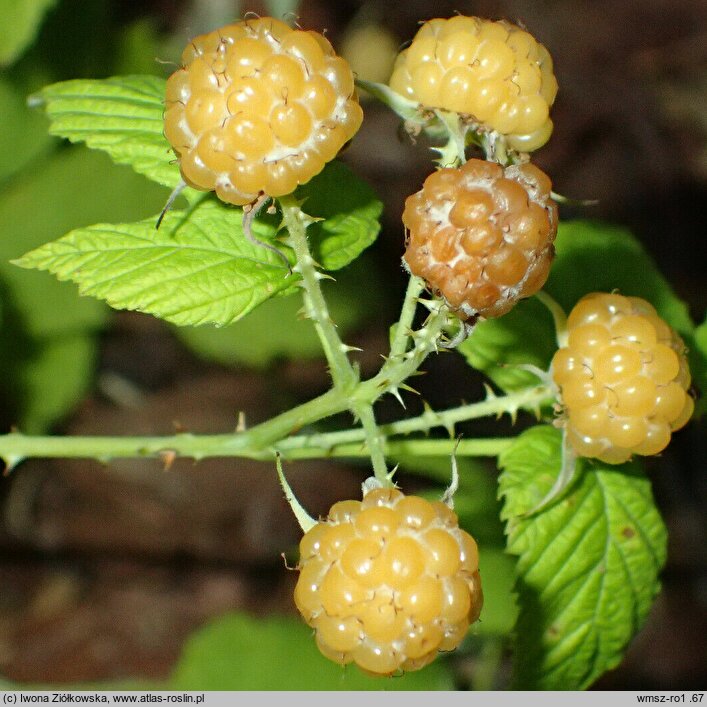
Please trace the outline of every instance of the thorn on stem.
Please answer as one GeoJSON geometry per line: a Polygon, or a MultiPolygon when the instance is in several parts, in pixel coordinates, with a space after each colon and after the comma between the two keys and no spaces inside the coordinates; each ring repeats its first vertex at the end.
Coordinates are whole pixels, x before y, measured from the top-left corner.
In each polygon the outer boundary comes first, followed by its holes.
{"type": "Polygon", "coordinates": [[[247,428],[246,425],[246,417],[244,411],[239,411],[237,421],[236,430],[235,428],[236,433],[240,433],[245,432],[247,428]]]}
{"type": "Polygon", "coordinates": [[[7,477],[24,459],[24,457],[17,455],[8,455],[2,458],[4,463],[3,476],[7,477]]]}
{"type": "Polygon", "coordinates": [[[387,391],[392,395],[393,395],[402,407],[406,410],[406,406],[398,388],[396,387],[392,387],[387,391]]]}
{"type": "Polygon", "coordinates": [[[163,466],[163,471],[168,472],[171,468],[178,455],[176,451],[171,449],[169,450],[163,450],[159,452],[159,456],[162,462],[163,466]]]}
{"type": "Polygon", "coordinates": [[[582,199],[567,197],[553,191],[551,193],[551,198],[555,201],[564,204],[578,206],[595,206],[600,203],[600,199],[582,199]]]}

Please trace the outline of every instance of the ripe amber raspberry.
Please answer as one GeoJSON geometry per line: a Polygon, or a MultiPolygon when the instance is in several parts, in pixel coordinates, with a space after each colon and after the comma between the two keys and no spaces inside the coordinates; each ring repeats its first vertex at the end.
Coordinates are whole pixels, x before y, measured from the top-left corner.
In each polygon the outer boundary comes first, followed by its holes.
{"type": "Polygon", "coordinates": [[[541,289],[547,278],[554,251],[553,243],[557,229],[557,207],[551,196],[551,180],[532,164],[515,165],[504,168],[495,163],[472,158],[460,168],[444,168],[429,176],[421,190],[406,200],[403,221],[409,233],[404,260],[412,273],[425,279],[431,287],[443,295],[450,306],[463,318],[478,314],[487,317],[497,317],[509,311],[520,298],[529,296],[541,289]]]}
{"type": "Polygon", "coordinates": [[[658,316],[652,305],[640,298],[593,292],[581,299],[569,315],[567,344],[556,352],[551,365],[553,379],[560,389],[560,397],[565,410],[567,434],[572,447],[579,456],[594,457],[611,464],[623,463],[633,454],[652,455],[662,451],[668,444],[672,433],[686,424],[694,409],[693,399],[687,392],[691,380],[683,342],[677,333],[658,316]]]}
{"type": "Polygon", "coordinates": [[[178,157],[182,177],[190,186],[203,190],[214,190],[223,201],[239,205],[251,202],[261,193],[276,197],[288,194],[320,172],[360,127],[363,115],[355,92],[352,72],[345,60],[337,56],[329,42],[318,32],[294,30],[272,17],[240,21],[194,39],[182,54],[183,66],[168,79],[166,93],[165,134],[178,157]]]}
{"type": "Polygon", "coordinates": [[[482,605],[477,546],[472,537],[458,527],[457,517],[445,504],[403,494],[395,489],[378,489],[368,491],[361,502],[348,500],[333,505],[326,519],[307,532],[300,543],[299,577],[294,594],[297,607],[307,623],[315,629],[317,645],[325,656],[342,665],[353,662],[367,672],[386,676],[400,670],[417,670],[431,662],[439,652],[455,649],[463,639],[470,624],[478,619],[482,605]]]}
{"type": "Polygon", "coordinates": [[[425,106],[469,115],[485,127],[506,136],[509,147],[528,152],[545,145],[554,128],[548,113],[557,93],[557,83],[553,71],[552,60],[546,48],[521,28],[504,21],[495,22],[474,17],[457,16],[449,19],[434,19],[423,24],[409,47],[398,56],[389,84],[392,90],[425,106]]]}

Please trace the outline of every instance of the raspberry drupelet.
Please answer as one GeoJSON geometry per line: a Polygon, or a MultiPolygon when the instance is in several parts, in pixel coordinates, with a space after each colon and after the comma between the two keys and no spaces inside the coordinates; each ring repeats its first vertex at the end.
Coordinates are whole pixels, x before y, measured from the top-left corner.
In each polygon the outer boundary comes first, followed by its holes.
{"type": "Polygon", "coordinates": [[[252,202],[261,194],[276,197],[288,194],[320,172],[359,129],[362,119],[351,70],[347,62],[336,54],[327,39],[317,32],[296,30],[275,19],[267,17],[240,21],[194,39],[182,54],[183,67],[169,77],[166,90],[165,135],[177,155],[182,176],[188,185],[201,190],[213,190],[225,202],[242,205],[252,202]]]}

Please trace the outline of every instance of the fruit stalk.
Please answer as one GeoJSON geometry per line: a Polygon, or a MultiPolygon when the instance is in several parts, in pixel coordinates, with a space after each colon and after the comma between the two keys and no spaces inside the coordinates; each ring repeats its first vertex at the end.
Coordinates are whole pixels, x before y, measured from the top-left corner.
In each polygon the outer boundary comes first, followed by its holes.
{"type": "Polygon", "coordinates": [[[371,404],[360,404],[354,407],[354,411],[360,422],[365,435],[367,452],[370,456],[375,478],[384,486],[392,486],[392,483],[388,477],[388,471],[385,458],[384,440],[377,425],[373,408],[371,404]]]}
{"type": "Polygon", "coordinates": [[[407,349],[409,342],[412,329],[412,325],[417,306],[418,299],[425,286],[424,280],[416,276],[411,276],[409,280],[400,316],[395,328],[390,350],[390,358],[394,358],[401,357],[407,349]]]}

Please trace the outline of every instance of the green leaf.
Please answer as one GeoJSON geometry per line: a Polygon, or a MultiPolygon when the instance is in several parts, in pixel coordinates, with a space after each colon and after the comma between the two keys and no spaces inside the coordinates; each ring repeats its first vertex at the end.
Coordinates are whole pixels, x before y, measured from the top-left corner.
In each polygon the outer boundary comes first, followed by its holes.
{"type": "Polygon", "coordinates": [[[141,217],[153,210],[164,200],[165,191],[139,177],[129,170],[115,167],[105,156],[82,149],[71,149],[60,153],[39,164],[33,174],[17,181],[0,195],[0,220],[4,229],[4,237],[0,241],[0,276],[10,290],[12,301],[30,334],[34,336],[59,335],[69,330],[103,325],[106,309],[94,300],[77,298],[75,289],[43,274],[24,272],[11,265],[8,261],[66,231],[105,218],[128,219],[141,217]]]}
{"type": "Polygon", "coordinates": [[[515,559],[501,549],[480,544],[479,549],[479,567],[484,597],[484,602],[479,622],[470,629],[474,634],[482,637],[493,636],[508,636],[512,631],[518,616],[519,611],[516,597],[514,593],[515,571],[515,559]]]}
{"type": "MultiPolygon", "coordinates": [[[[176,332],[192,350],[203,358],[225,365],[243,364],[255,368],[265,368],[278,359],[307,359],[322,356],[321,343],[311,322],[302,318],[302,298],[299,292],[291,295],[271,298],[241,320],[227,327],[179,327],[176,332]]],[[[343,338],[355,327],[360,326],[376,309],[375,293],[381,284],[369,266],[348,268],[339,274],[336,282],[324,281],[322,285],[331,317],[343,338]]]]}
{"type": "Polygon", "coordinates": [[[402,677],[378,678],[366,676],[353,666],[338,666],[322,656],[316,647],[312,632],[301,620],[285,617],[252,618],[242,614],[232,614],[219,619],[197,632],[187,643],[170,683],[170,688],[177,690],[283,690],[291,691],[310,690],[449,690],[454,688],[451,675],[442,659],[418,672],[408,673],[402,677]]]}
{"type": "Polygon", "coordinates": [[[114,166],[105,155],[80,148],[71,148],[33,163],[33,171],[26,170],[0,193],[0,220],[4,230],[0,245],[0,297],[3,303],[2,336],[0,340],[1,393],[11,423],[18,424],[24,432],[44,432],[78,402],[89,384],[100,328],[104,325],[108,311],[104,304],[92,299],[77,297],[76,288],[43,273],[23,271],[10,264],[9,260],[74,226],[86,224],[102,218],[138,218],[155,209],[164,199],[165,190],[148,182],[128,169],[114,166]]]}
{"type": "Polygon", "coordinates": [[[641,297],[651,302],[660,314],[679,332],[690,334],[693,328],[686,304],[678,298],[672,288],[638,240],[627,230],[598,222],[574,221],[560,224],[556,243],[557,257],[552,267],[546,290],[562,305],[568,310],[584,295],[590,292],[617,290],[621,294],[641,297]]]}
{"type": "Polygon", "coordinates": [[[36,342],[37,354],[25,362],[21,369],[21,382],[23,393],[21,407],[17,421],[21,430],[28,434],[39,434],[45,431],[79,402],[90,386],[94,366],[98,351],[98,340],[93,332],[87,331],[72,335],[52,337],[36,342]]]}
{"type": "Polygon", "coordinates": [[[635,463],[612,467],[598,463],[586,467],[564,498],[541,513],[528,517],[522,515],[546,495],[560,467],[561,432],[549,426],[536,426],[519,435],[514,445],[500,456],[500,493],[504,500],[503,518],[506,522],[508,551],[518,556],[516,589],[520,607],[515,646],[515,684],[518,689],[577,690],[591,685],[601,674],[617,665],[632,637],[640,630],[659,588],[658,575],[666,559],[666,530],[653,501],[649,481],[635,463]]]}
{"type": "MultiPolygon", "coordinates": [[[[33,102],[44,105],[50,120],[50,131],[74,142],[82,141],[92,148],[104,150],[118,163],[128,164],[138,172],[173,189],[181,179],[172,151],[163,134],[163,121],[165,80],[152,76],[124,76],[100,80],[77,80],[58,83],[47,87],[35,95],[33,102]]],[[[310,216],[325,219],[312,225],[309,232],[314,257],[325,270],[336,270],[348,264],[375,240],[380,228],[378,220],[382,212],[382,205],[369,186],[340,163],[330,162],[318,176],[298,189],[297,196],[306,202],[305,209],[310,216]]],[[[184,194],[192,204],[204,196],[196,190],[186,189],[184,194]]]]}
{"type": "Polygon", "coordinates": [[[0,183],[17,173],[26,165],[46,152],[53,140],[47,133],[45,118],[28,108],[22,92],[13,86],[10,82],[0,78],[0,104],[2,108],[2,130],[0,130],[0,183]]]}
{"type": "MultiPolygon", "coordinates": [[[[90,147],[107,151],[116,162],[130,165],[138,172],[173,189],[181,179],[172,151],[163,134],[163,121],[165,80],[151,76],[125,76],[99,80],[78,80],[63,82],[46,87],[35,96],[35,102],[44,105],[51,122],[50,131],[74,142],[83,141],[90,147]]],[[[305,209],[309,215],[326,220],[310,226],[309,234],[315,258],[325,270],[336,270],[349,263],[374,241],[380,228],[378,220],[383,207],[369,186],[354,176],[349,169],[340,163],[331,162],[323,172],[297,191],[298,198],[306,201],[305,209]]],[[[202,194],[192,189],[186,189],[184,193],[190,202],[198,201],[202,194]]]]}
{"type": "MultiPolygon", "coordinates": [[[[137,172],[172,189],[182,180],[171,148],[163,134],[163,123],[165,80],[156,76],[136,75],[96,80],[81,79],[57,83],[46,87],[32,97],[33,105],[43,105],[50,120],[50,132],[74,142],[85,142],[89,147],[106,151],[116,163],[129,165],[137,172]]],[[[192,202],[201,195],[196,190],[186,189],[184,193],[192,202]]]]}
{"type": "Polygon", "coordinates": [[[0,0],[0,16],[2,20],[0,24],[0,66],[10,65],[32,42],[47,11],[56,4],[56,0],[0,0]]]}
{"type": "Polygon", "coordinates": [[[361,252],[375,241],[380,229],[379,218],[382,212],[382,205],[369,185],[360,179],[344,164],[334,161],[329,163],[322,172],[296,191],[297,198],[304,201],[303,210],[310,216],[322,219],[309,227],[307,231],[314,259],[326,270],[338,270],[354,260],[361,252]]]}
{"type": "MultiPolygon", "coordinates": [[[[226,207],[213,199],[204,199],[188,211],[173,211],[167,214],[159,230],[155,228],[155,217],[140,222],[116,225],[100,224],[76,230],[27,254],[15,262],[22,267],[51,271],[61,280],[70,280],[78,284],[80,293],[103,299],[114,308],[135,310],[152,314],[178,325],[212,323],[223,325],[236,321],[266,299],[293,286],[297,276],[289,275],[277,254],[247,241],[243,233],[241,211],[226,207]]],[[[257,222],[253,230],[260,236],[266,238],[272,235],[272,228],[257,222]]]]}
{"type": "Polygon", "coordinates": [[[537,299],[528,299],[520,302],[507,314],[497,319],[486,320],[477,324],[468,338],[458,348],[472,367],[483,372],[497,385],[505,391],[512,391],[537,384],[537,377],[530,372],[517,367],[521,364],[531,364],[544,370],[548,367],[556,348],[552,318],[548,310],[537,299]]]}

